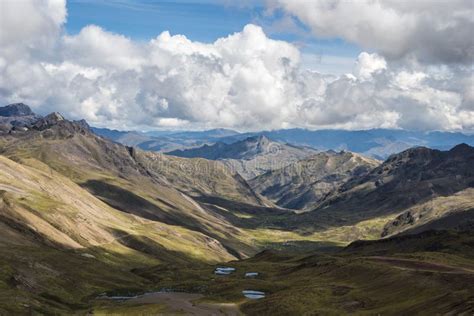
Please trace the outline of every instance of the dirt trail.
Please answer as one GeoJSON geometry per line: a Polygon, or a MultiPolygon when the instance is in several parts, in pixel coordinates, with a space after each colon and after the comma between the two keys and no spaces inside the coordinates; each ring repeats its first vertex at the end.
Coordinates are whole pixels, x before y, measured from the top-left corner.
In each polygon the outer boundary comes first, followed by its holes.
{"type": "Polygon", "coordinates": [[[378,261],[385,262],[392,265],[397,267],[411,270],[415,270],[432,271],[443,273],[462,274],[474,274],[474,270],[437,263],[428,262],[412,259],[398,258],[379,256],[373,256],[371,257],[367,257],[367,259],[378,261]]]}
{"type": "Polygon", "coordinates": [[[203,295],[186,293],[160,292],[151,293],[128,300],[127,303],[134,304],[162,304],[166,305],[170,312],[179,314],[180,315],[198,315],[196,316],[219,315],[236,316],[241,314],[236,304],[230,303],[225,304],[197,303],[195,301],[203,297],[203,295]]]}

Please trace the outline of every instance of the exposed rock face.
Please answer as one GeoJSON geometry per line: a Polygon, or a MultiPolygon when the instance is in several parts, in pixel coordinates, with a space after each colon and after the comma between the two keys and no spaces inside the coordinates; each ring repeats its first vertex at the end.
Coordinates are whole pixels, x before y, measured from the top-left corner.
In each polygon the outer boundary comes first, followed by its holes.
{"type": "Polygon", "coordinates": [[[45,119],[46,120],[52,123],[56,122],[63,121],[65,120],[63,116],[59,113],[57,112],[53,112],[46,116],[45,119]]]}
{"type": "Polygon", "coordinates": [[[294,146],[292,145],[274,141],[262,135],[248,138],[231,144],[221,143],[217,143],[213,145],[205,145],[201,147],[192,149],[172,151],[166,154],[182,157],[193,158],[199,157],[214,160],[220,160],[235,172],[240,174],[243,178],[248,180],[264,173],[270,170],[276,170],[314,154],[318,152],[312,148],[294,146]]]}
{"type": "Polygon", "coordinates": [[[378,161],[349,152],[341,152],[327,151],[312,156],[308,158],[292,164],[281,169],[270,171],[249,181],[249,183],[255,191],[265,196],[280,206],[288,208],[299,209],[308,209],[313,208],[329,194],[351,178],[364,176],[374,168],[379,165],[378,161]]]}
{"type": "Polygon", "coordinates": [[[2,107],[0,107],[0,116],[6,117],[27,116],[31,116],[35,115],[30,108],[30,107],[22,103],[15,103],[17,104],[12,104],[2,107]]]}
{"type": "Polygon", "coordinates": [[[0,133],[8,133],[13,130],[20,131],[34,122],[41,117],[35,114],[34,114],[28,106],[22,103],[18,103],[16,104],[11,104],[0,108],[0,133]]]}
{"type": "Polygon", "coordinates": [[[264,136],[255,136],[231,144],[221,143],[217,143],[213,145],[207,145],[197,148],[172,151],[166,154],[175,156],[191,158],[204,158],[212,160],[233,159],[243,159],[248,160],[253,158],[257,155],[272,153],[275,153],[283,149],[284,144],[272,141],[264,136]]]}
{"type": "Polygon", "coordinates": [[[91,129],[85,120],[75,121],[68,121],[59,112],[54,112],[44,117],[39,116],[32,112],[28,105],[21,103],[4,106],[6,107],[0,107],[0,133],[23,133],[32,129],[36,130],[45,131],[42,135],[45,137],[52,137],[57,136],[64,137],[73,135],[75,133],[80,133],[82,134],[91,133],[91,129]]]}

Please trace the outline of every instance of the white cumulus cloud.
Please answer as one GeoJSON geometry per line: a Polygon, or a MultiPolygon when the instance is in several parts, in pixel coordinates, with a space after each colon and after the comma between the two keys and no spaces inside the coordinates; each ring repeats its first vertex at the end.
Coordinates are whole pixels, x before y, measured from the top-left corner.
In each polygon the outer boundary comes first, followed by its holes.
{"type": "MultiPolygon", "coordinates": [[[[66,17],[65,3],[60,1],[22,1],[1,1],[2,15],[8,11],[8,17],[1,20],[0,79],[0,101],[4,104],[12,102],[30,103],[40,114],[56,110],[73,119],[84,118],[94,125],[123,129],[196,128],[228,127],[243,130],[256,130],[293,127],[361,129],[382,127],[391,128],[460,130],[474,130],[474,116],[472,86],[473,82],[472,69],[464,65],[453,66],[427,64],[414,60],[405,63],[393,60],[383,49],[378,53],[361,53],[354,63],[354,73],[340,76],[326,75],[305,69],[299,49],[290,43],[269,38],[258,25],[247,25],[241,31],[216,40],[212,43],[202,43],[190,40],[185,35],[173,35],[166,31],[147,42],[140,42],[93,25],[85,27],[76,35],[66,34],[63,29],[66,17]],[[9,18],[23,11],[31,15],[31,19],[9,18]]],[[[411,15],[401,5],[391,13],[369,10],[376,3],[379,10],[385,10],[383,5],[376,1],[366,2],[368,12],[363,13],[369,23],[383,13],[394,24],[392,14],[411,15]]],[[[355,23],[352,17],[346,21],[348,27],[355,23]]],[[[324,33],[330,35],[335,32],[332,28],[324,33]]],[[[418,53],[416,46],[410,51],[418,53]]]]}
{"type": "Polygon", "coordinates": [[[282,10],[296,17],[309,26],[315,35],[330,38],[336,37],[345,39],[366,49],[374,49],[390,59],[408,58],[413,57],[428,63],[472,63],[474,59],[474,39],[471,34],[474,27],[474,5],[472,0],[433,1],[425,0],[406,1],[394,0],[368,0],[352,1],[330,0],[311,1],[303,0],[267,0],[270,8],[282,10]]]}

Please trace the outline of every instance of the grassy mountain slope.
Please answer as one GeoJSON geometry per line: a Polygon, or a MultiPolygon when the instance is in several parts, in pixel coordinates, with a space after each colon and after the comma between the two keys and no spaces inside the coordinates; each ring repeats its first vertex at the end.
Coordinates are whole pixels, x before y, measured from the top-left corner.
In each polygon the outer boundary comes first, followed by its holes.
{"type": "Polygon", "coordinates": [[[252,247],[239,241],[244,233],[230,224],[224,217],[204,209],[195,201],[196,197],[218,196],[230,201],[242,202],[258,207],[270,204],[264,199],[255,195],[244,180],[229,172],[221,163],[202,160],[192,160],[162,156],[143,152],[114,143],[96,136],[83,127],[65,120],[43,126],[44,128],[2,137],[1,154],[16,160],[30,158],[34,158],[43,162],[54,170],[68,177],[114,208],[146,218],[180,226],[207,234],[213,237],[226,240],[226,246],[237,254],[245,255],[254,252],[252,247]]]}
{"type": "Polygon", "coordinates": [[[0,283],[2,294],[0,309],[3,313],[48,312],[64,312],[86,308],[89,299],[101,292],[123,288],[150,287],[151,283],[129,272],[132,267],[144,267],[160,264],[184,265],[193,262],[215,262],[234,258],[218,240],[196,231],[147,219],[112,208],[95,197],[80,186],[35,159],[23,160],[21,164],[0,156],[0,248],[2,252],[0,283]]]}
{"type": "Polygon", "coordinates": [[[341,250],[329,252],[296,253],[287,251],[265,251],[249,259],[228,263],[237,270],[233,275],[222,277],[214,277],[210,268],[198,268],[189,270],[185,282],[176,277],[164,281],[163,271],[154,268],[141,270],[139,274],[148,279],[164,282],[170,286],[179,288],[198,287],[205,289],[206,301],[216,302],[235,302],[240,304],[241,310],[249,315],[341,315],[353,313],[358,315],[443,314],[471,314],[474,310],[474,251],[473,247],[474,235],[470,232],[454,232],[440,231],[392,238],[376,241],[356,242],[341,250]],[[259,300],[245,300],[240,291],[249,289],[266,292],[266,297],[259,300]],[[260,275],[253,279],[244,278],[244,274],[251,271],[260,275]]]}
{"type": "MultiPolygon", "coordinates": [[[[383,231],[388,235],[413,233],[422,228],[450,227],[460,229],[473,227],[465,219],[472,218],[473,148],[461,144],[447,153],[419,148],[394,156],[370,172],[342,184],[324,199],[317,210],[300,214],[277,207],[253,191],[244,179],[234,174],[220,161],[181,158],[145,152],[109,141],[93,134],[84,121],[69,122],[56,112],[20,129],[0,133],[0,248],[2,252],[0,278],[0,313],[11,314],[92,312],[98,302],[93,299],[100,293],[134,293],[165,288],[205,293],[208,300],[237,302],[248,314],[337,314],[353,312],[371,314],[434,312],[472,312],[473,268],[472,233],[451,232],[392,237],[382,241],[354,243],[342,252],[335,252],[337,247],[362,238],[378,239],[383,231]],[[238,267],[237,273],[226,278],[218,278],[212,272],[217,261],[238,267]],[[245,289],[264,290],[269,296],[261,301],[244,301],[241,291],[245,289]],[[247,258],[263,248],[283,249],[283,253],[263,252],[254,258],[227,263],[230,259],[247,258]],[[258,279],[243,279],[244,271],[262,272],[258,279]],[[316,248],[325,248],[324,252],[299,253],[316,248]],[[467,224],[457,228],[460,220],[467,224]]],[[[347,172],[338,168],[340,159],[326,159],[324,172],[347,172]]],[[[352,173],[354,158],[359,164],[358,155],[346,158],[348,173],[352,173]]],[[[302,179],[312,181],[313,173],[309,172],[302,179]]]]}
{"type": "Polygon", "coordinates": [[[424,230],[435,229],[464,229],[474,227],[474,188],[469,188],[449,196],[443,197],[438,197],[410,208],[402,213],[393,220],[386,224],[382,233],[382,237],[403,233],[412,233],[424,230]]]}
{"type": "Polygon", "coordinates": [[[153,178],[162,179],[166,183],[173,187],[178,188],[182,191],[196,197],[203,196],[216,196],[238,202],[243,202],[259,206],[273,206],[273,204],[255,193],[249,186],[246,181],[237,174],[235,174],[221,162],[198,158],[192,159],[186,159],[150,152],[139,152],[136,156],[137,161],[146,166],[149,173],[153,178]]]}
{"type": "Polygon", "coordinates": [[[470,191],[460,192],[473,187],[474,181],[474,148],[462,143],[449,151],[439,151],[421,147],[410,149],[399,154],[392,156],[365,176],[360,178],[353,178],[328,196],[314,211],[301,215],[292,225],[300,225],[305,223],[318,229],[314,224],[319,223],[325,223],[330,226],[340,226],[349,225],[376,218],[386,218],[390,221],[412,208],[424,208],[431,204],[434,211],[429,214],[444,213],[454,208],[467,211],[466,203],[471,204],[470,191]],[[451,197],[448,207],[443,206],[442,199],[436,200],[444,197],[451,197]]]}
{"type": "Polygon", "coordinates": [[[129,236],[139,236],[146,232],[146,237],[158,244],[163,246],[170,245],[165,248],[188,255],[201,248],[196,254],[200,253],[201,259],[209,259],[220,260],[224,258],[232,258],[218,242],[199,233],[138,217],[132,214],[122,212],[110,207],[73,182],[54,171],[42,163],[35,160],[27,160],[22,165],[0,156],[0,163],[2,170],[0,177],[2,192],[2,218],[13,226],[18,225],[31,228],[34,234],[48,243],[70,249],[85,249],[91,247],[98,247],[121,242],[129,236]],[[184,244],[181,240],[189,236],[188,240],[184,244]],[[202,247],[207,245],[211,247],[203,250],[202,247]],[[212,246],[217,246],[214,252],[212,246]]]}

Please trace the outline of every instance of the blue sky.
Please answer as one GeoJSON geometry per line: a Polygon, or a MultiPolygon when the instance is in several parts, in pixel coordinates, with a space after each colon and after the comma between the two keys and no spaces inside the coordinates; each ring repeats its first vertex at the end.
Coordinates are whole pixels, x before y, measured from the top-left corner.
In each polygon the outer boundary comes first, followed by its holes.
{"type": "Polygon", "coordinates": [[[474,131],[474,102],[473,85],[474,43],[471,32],[474,26],[472,1],[433,1],[417,0],[406,2],[375,0],[365,1],[317,0],[163,0],[157,1],[133,0],[25,0],[1,1],[3,13],[0,30],[0,102],[4,103],[27,102],[40,114],[57,111],[72,119],[85,119],[94,126],[133,130],[232,128],[245,131],[299,127],[314,129],[350,129],[395,128],[422,130],[474,131]],[[314,34],[330,34],[334,38],[320,38],[314,34]],[[227,36],[225,41],[213,42],[227,36]],[[196,45],[199,41],[210,45],[196,45]]]}
{"type": "Polygon", "coordinates": [[[98,25],[109,31],[124,35],[133,39],[145,41],[155,37],[163,31],[168,31],[172,34],[182,34],[194,41],[207,42],[212,42],[219,38],[242,30],[245,25],[251,23],[262,26],[269,37],[284,40],[293,43],[299,47],[302,53],[302,62],[305,67],[325,73],[341,74],[351,71],[354,62],[361,50],[357,46],[336,38],[332,39],[315,38],[308,29],[297,20],[284,15],[280,12],[267,13],[264,6],[255,1],[247,2],[240,1],[241,5],[237,5],[231,1],[220,0],[135,1],[123,0],[109,1],[95,0],[72,0],[67,3],[68,15],[66,29],[69,34],[76,34],[85,26],[91,24],[98,25]]]}

